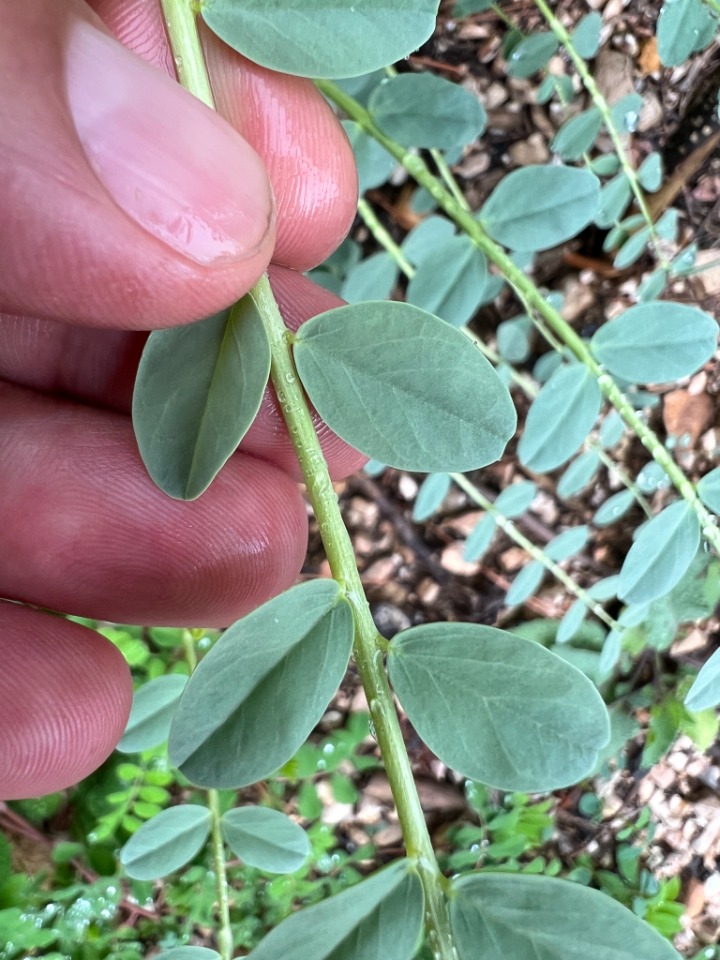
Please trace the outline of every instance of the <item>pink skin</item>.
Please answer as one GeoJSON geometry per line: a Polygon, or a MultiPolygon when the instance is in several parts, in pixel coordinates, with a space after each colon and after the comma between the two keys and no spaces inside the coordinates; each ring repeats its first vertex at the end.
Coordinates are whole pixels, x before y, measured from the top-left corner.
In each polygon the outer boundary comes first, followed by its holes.
{"type": "MultiPolygon", "coordinates": [[[[272,280],[289,327],[340,302],[296,273],[326,258],[347,232],[355,210],[356,182],[351,152],[341,128],[310,82],[276,75],[248,63],[205,32],[203,36],[219,107],[230,124],[210,112],[166,76],[172,70],[158,0],[95,0],[91,8],[80,0],[26,0],[8,10],[0,36],[0,207],[4,235],[0,270],[0,501],[3,505],[0,596],[40,607],[122,622],[225,626],[295,581],[306,550],[307,523],[292,450],[271,391],[241,449],[203,498],[188,504],[171,501],[152,486],[138,457],[128,414],[134,375],[147,330],[205,317],[243,295],[273,259],[272,280]]],[[[41,611],[0,601],[0,797],[10,799],[49,792],[81,779],[107,757],[124,729],[131,698],[130,673],[114,647],[89,630],[41,611]]],[[[364,460],[318,423],[332,475],[339,480],[364,460]]]]}

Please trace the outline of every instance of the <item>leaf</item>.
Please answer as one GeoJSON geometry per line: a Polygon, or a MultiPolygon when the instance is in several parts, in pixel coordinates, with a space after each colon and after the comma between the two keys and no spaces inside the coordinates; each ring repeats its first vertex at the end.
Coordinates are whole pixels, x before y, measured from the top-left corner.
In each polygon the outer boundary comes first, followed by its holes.
{"type": "Polygon", "coordinates": [[[637,176],[642,188],[650,192],[653,192],[659,189],[662,183],[663,171],[661,154],[656,151],[652,151],[645,159],[637,170],[637,176]]]}
{"type": "Polygon", "coordinates": [[[302,828],[283,813],[272,809],[256,806],[246,806],[228,810],[221,819],[221,828],[225,840],[235,855],[249,865],[265,872],[278,873],[290,873],[300,868],[308,857],[311,849],[308,837],[302,828]]]}
{"type": "Polygon", "coordinates": [[[433,215],[423,220],[407,234],[401,245],[402,250],[410,261],[416,265],[423,260],[433,255],[436,248],[440,248],[444,243],[454,235],[454,226],[445,216],[433,215]]]}
{"type": "Polygon", "coordinates": [[[720,466],[703,476],[697,485],[697,492],[700,498],[705,505],[716,514],[720,514],[720,466]]]}
{"type": "Polygon", "coordinates": [[[668,280],[668,271],[663,268],[658,268],[647,275],[638,288],[637,294],[639,302],[646,303],[656,300],[660,297],[664,290],[668,280]]]}
{"type": "Polygon", "coordinates": [[[591,59],[595,57],[599,49],[602,24],[602,17],[598,12],[594,11],[581,18],[572,33],[572,43],[577,53],[585,59],[591,59]]]}
{"type": "Polygon", "coordinates": [[[140,826],[123,847],[120,853],[120,861],[129,877],[139,880],[149,880],[164,876],[178,869],[196,856],[204,845],[210,832],[211,820],[210,812],[206,807],[194,804],[182,804],[165,810],[140,826]]]}
{"type": "Polygon", "coordinates": [[[451,483],[450,475],[444,473],[431,473],[425,479],[419,488],[412,512],[412,518],[417,524],[429,518],[439,508],[449,491],[451,483]]]}
{"type": "Polygon", "coordinates": [[[615,319],[604,324],[593,336],[590,346],[597,360],[613,375],[634,383],[652,383],[672,381],[693,373],[712,357],[717,345],[718,322],[709,314],[687,305],[664,301],[633,306],[615,319]]]}
{"type": "Polygon", "coordinates": [[[443,321],[406,303],[368,303],[334,309],[313,318],[299,328],[295,342],[295,360],[300,378],[314,406],[327,425],[351,445],[367,455],[396,468],[422,472],[446,472],[470,470],[499,459],[516,426],[516,415],[507,388],[503,386],[492,366],[466,336],[443,321]]]}
{"type": "Polygon", "coordinates": [[[608,228],[618,221],[628,206],[632,193],[631,186],[624,172],[621,172],[603,186],[601,190],[598,210],[593,221],[600,227],[604,229],[608,228]]]}
{"type": "Polygon", "coordinates": [[[606,709],[596,689],[581,672],[537,644],[494,628],[462,623],[437,623],[414,627],[397,635],[389,647],[388,664],[390,679],[405,712],[421,738],[440,759],[462,775],[500,789],[544,792],[574,783],[593,769],[597,754],[610,736],[606,709]]]}
{"type": "Polygon", "coordinates": [[[558,493],[561,497],[568,498],[575,495],[591,482],[600,466],[600,458],[594,450],[589,450],[579,455],[567,468],[560,478],[557,487],[558,493]]]}
{"type": "Polygon", "coordinates": [[[217,788],[246,786],[270,775],[291,758],[320,719],[347,669],[353,637],[351,608],[334,580],[314,580],[299,585],[265,604],[229,628],[200,663],[190,679],[176,711],[170,733],[169,752],[173,763],[195,784],[217,788]]]}
{"type": "Polygon", "coordinates": [[[179,499],[192,500],[204,492],[234,451],[252,423],[260,407],[270,370],[270,347],[259,315],[250,297],[246,296],[234,306],[209,318],[187,326],[155,331],[149,337],[140,360],[132,404],[133,423],[141,456],[152,479],[166,494],[179,499]]]}
{"type": "Polygon", "coordinates": [[[592,147],[599,133],[602,123],[602,117],[597,107],[592,107],[566,121],[558,131],[552,142],[551,147],[563,160],[572,161],[580,159],[584,153],[592,147]]]}
{"type": "Polygon", "coordinates": [[[556,635],[556,643],[560,645],[567,643],[573,639],[582,625],[588,613],[588,608],[582,600],[577,599],[569,608],[561,620],[556,635]]]}
{"type": "Polygon", "coordinates": [[[521,316],[499,323],[497,329],[497,350],[501,357],[509,363],[514,364],[524,363],[529,357],[531,352],[530,339],[533,328],[532,320],[526,316],[521,316]]]}
{"type": "Polygon", "coordinates": [[[479,561],[489,547],[496,530],[496,523],[494,517],[490,514],[486,514],[475,526],[468,536],[465,545],[463,553],[463,558],[468,562],[474,562],[479,561]]]}
{"type": "Polygon", "coordinates": [[[592,373],[581,364],[572,364],[559,368],[541,389],[531,406],[526,419],[525,428],[518,445],[518,456],[523,465],[536,472],[545,472],[556,468],[570,458],[586,439],[596,420],[602,406],[602,396],[596,379],[592,373]]]}
{"type": "Polygon", "coordinates": [[[307,77],[332,79],[357,76],[378,69],[402,59],[414,51],[430,37],[434,30],[439,0],[358,0],[354,5],[342,0],[284,0],[281,8],[262,0],[205,0],[201,8],[203,18],[212,31],[233,48],[254,62],[277,71],[307,77]]]}
{"type": "Polygon", "coordinates": [[[717,649],[703,666],[691,687],[683,703],[688,711],[697,712],[718,706],[720,702],[720,649],[717,649]]]}
{"type": "Polygon", "coordinates": [[[603,448],[607,450],[613,449],[620,441],[624,435],[625,427],[625,423],[617,410],[611,410],[603,419],[600,425],[598,434],[598,438],[603,448]]]}
{"type": "Polygon", "coordinates": [[[637,131],[640,113],[643,107],[643,99],[640,94],[633,92],[624,96],[612,106],[611,114],[613,122],[621,134],[637,131]]]}
{"type": "Polygon", "coordinates": [[[600,183],[594,175],[584,170],[558,165],[525,166],[508,174],[494,190],[480,211],[479,218],[486,230],[497,241],[514,250],[527,251],[543,250],[559,245],[577,234],[592,221],[598,210],[600,183]]]}
{"type": "Polygon", "coordinates": [[[638,535],[626,557],[620,572],[618,595],[626,603],[642,603],[651,601],[668,593],[683,576],[692,563],[700,543],[700,527],[698,519],[691,506],[684,501],[678,501],[665,509],[644,526],[638,535]]]}
{"type": "Polygon", "coordinates": [[[389,297],[397,280],[399,268],[387,252],[379,252],[366,258],[351,270],[341,288],[341,297],[350,303],[371,299],[381,300],[389,297]]]}
{"type": "Polygon", "coordinates": [[[492,873],[465,875],[453,881],[450,903],[450,924],[461,960],[535,960],[651,960],[681,960],[670,943],[655,930],[606,894],[577,883],[544,876],[492,873]]]}
{"type": "Polygon", "coordinates": [[[447,149],[470,144],[483,132],[487,119],[485,111],[477,97],[460,85],[427,73],[404,73],[385,79],[376,87],[369,99],[368,108],[372,118],[385,134],[407,147],[447,149]]]}
{"type": "Polygon", "coordinates": [[[647,226],[631,235],[622,245],[615,257],[613,264],[616,269],[624,269],[634,263],[646,252],[651,235],[651,228],[647,226]]]}
{"type": "Polygon", "coordinates": [[[505,488],[497,498],[494,505],[496,509],[510,519],[514,519],[525,513],[530,506],[537,493],[537,486],[531,481],[520,481],[505,488]]]}
{"type": "Polygon", "coordinates": [[[552,539],[544,548],[545,555],[557,563],[562,562],[582,550],[589,539],[589,527],[585,525],[578,525],[564,531],[552,539]]]}
{"type": "Polygon", "coordinates": [[[182,946],[173,948],[156,955],[154,960],[220,960],[220,955],[215,951],[208,948],[193,946],[182,946]]]}
{"type": "Polygon", "coordinates": [[[629,509],[633,506],[635,499],[634,493],[629,490],[623,490],[608,498],[598,509],[593,518],[593,523],[598,527],[602,527],[610,525],[614,523],[627,513],[629,509]]]}
{"type": "Polygon", "coordinates": [[[188,679],[186,676],[176,674],[157,677],[140,687],[134,694],[131,712],[122,738],[116,747],[119,751],[129,753],[138,753],[164,743],[167,739],[173,715],[178,701],[188,679]]]}
{"type": "Polygon", "coordinates": [[[508,58],[507,72],[511,77],[527,78],[545,66],[558,47],[558,42],[552,33],[546,31],[534,33],[522,39],[513,49],[508,58]]]}
{"type": "Polygon", "coordinates": [[[505,602],[509,607],[523,603],[533,595],[541,584],[545,574],[545,567],[538,561],[531,561],[526,564],[516,576],[506,594],[505,602]]]}
{"type": "Polygon", "coordinates": [[[440,317],[455,326],[462,326],[471,319],[481,304],[487,277],[487,263],[483,254],[467,236],[450,238],[435,247],[434,251],[419,262],[417,272],[408,284],[406,298],[408,302],[440,317]]]}
{"type": "Polygon", "coordinates": [[[698,48],[698,44],[710,26],[714,26],[715,20],[701,0],[667,0],[663,3],[658,20],[657,31],[658,54],[664,66],[671,67],[680,65],[698,48]]]}
{"type": "Polygon", "coordinates": [[[363,195],[367,190],[380,186],[387,181],[395,168],[396,161],[376,140],[365,133],[357,122],[345,120],[343,126],[353,149],[358,175],[358,184],[359,194],[363,195]]]}
{"type": "Polygon", "coordinates": [[[383,958],[390,960],[410,960],[415,953],[422,927],[424,905],[422,887],[408,860],[398,860],[350,889],[291,915],[267,935],[250,955],[251,960],[372,960],[383,958]]]}

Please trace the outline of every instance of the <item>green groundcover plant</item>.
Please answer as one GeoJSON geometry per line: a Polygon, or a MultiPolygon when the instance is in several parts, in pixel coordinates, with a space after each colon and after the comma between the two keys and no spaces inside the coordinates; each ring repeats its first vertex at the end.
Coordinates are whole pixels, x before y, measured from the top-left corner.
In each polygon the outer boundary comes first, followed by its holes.
{"type": "MultiPolygon", "coordinates": [[[[680,624],[709,614],[717,598],[717,566],[709,553],[719,548],[720,467],[693,484],[642,415],[649,384],[674,382],[697,372],[716,352],[718,323],[702,309],[660,298],[672,280],[693,270],[695,250],[679,249],[672,210],[654,222],[644,196],[662,183],[660,157],[652,154],[635,170],[624,145],[640,108],[636,94],[610,107],[600,94],[587,64],[600,48],[601,17],[592,11],[568,32],[543,0],[535,0],[546,27],[524,37],[511,25],[502,43],[510,75],[522,78],[544,71],[550,57],[563,49],[591,103],[562,124],[552,145],[554,160],[507,174],[478,211],[469,210],[448,166],[485,129],[486,114],[472,93],[440,77],[382,70],[423,44],[434,30],[439,0],[207,0],[198,11],[209,28],[246,57],[274,70],[312,78],[343,114],[364,190],[384,183],[398,163],[419,184],[432,214],[398,246],[362,199],[358,210],[384,249],[363,261],[350,240],[315,276],[354,302],[307,320],[294,334],[284,326],[266,276],[240,302],[191,326],[151,334],[140,364],[132,411],[139,449],[152,480],[172,498],[195,499],[212,483],[253,422],[269,382],[278,396],[333,575],[297,585],[229,627],[189,675],[160,677],[139,691],[122,748],[132,753],[169,738],[169,758],[187,781],[206,791],[207,803],[160,804],[125,843],[120,860],[131,878],[150,881],[183,866],[211,841],[219,907],[218,951],[185,945],[161,953],[163,960],[229,960],[236,950],[229,917],[225,847],[251,867],[283,874],[299,869],[311,849],[305,832],[277,810],[253,806],[223,809],[218,791],[248,787],[283,769],[296,755],[328,707],[353,659],[366,693],[370,716],[402,827],[405,854],[344,892],[296,912],[273,929],[250,954],[257,960],[408,960],[417,955],[443,960],[667,960],[678,956],[663,935],[607,894],[570,879],[482,868],[448,878],[441,870],[428,832],[398,720],[395,698],[428,748],[461,776],[499,790],[541,793],[573,785],[592,774],[623,738],[617,710],[605,706],[628,659],[646,646],[667,649],[680,624]],[[415,519],[431,516],[455,482],[487,512],[465,546],[468,559],[482,557],[498,528],[510,533],[532,557],[505,597],[510,606],[531,597],[548,571],[562,579],[577,601],[546,637],[457,622],[412,626],[389,641],[377,633],[310,415],[310,404],[337,435],[380,464],[427,474],[415,519]],[[498,460],[518,428],[511,390],[528,383],[511,366],[525,359],[535,330],[554,347],[537,379],[517,450],[521,465],[534,475],[564,467],[558,490],[569,498],[588,485],[626,431],[639,437],[651,458],[644,481],[634,478],[592,518],[597,529],[614,522],[652,490],[673,490],[665,506],[647,517],[613,582],[582,591],[560,566],[592,536],[588,526],[570,528],[541,550],[513,529],[537,492],[534,482],[515,484],[492,504],[463,475],[498,460]],[[605,231],[619,269],[647,255],[653,262],[636,302],[585,341],[563,318],[557,297],[531,280],[533,255],[572,239],[591,224],[605,231]],[[508,284],[524,310],[498,330],[497,355],[474,338],[464,325],[508,284]],[[384,301],[401,272],[407,279],[407,302],[384,301]],[[594,146],[602,132],[615,144],[612,155],[597,155],[594,146]],[[617,620],[604,606],[619,599],[625,606],[617,620]]],[[[658,22],[658,49],[665,66],[679,63],[711,42],[717,31],[716,3],[668,0],[658,22]]],[[[192,2],[162,0],[182,84],[213,106],[192,2]]],[[[715,653],[677,707],[678,716],[710,710],[720,701],[720,661],[715,653]]],[[[570,105],[577,91],[568,77],[546,74],[537,99],[570,105]]],[[[456,16],[482,11],[491,4],[460,0],[456,16]]]]}

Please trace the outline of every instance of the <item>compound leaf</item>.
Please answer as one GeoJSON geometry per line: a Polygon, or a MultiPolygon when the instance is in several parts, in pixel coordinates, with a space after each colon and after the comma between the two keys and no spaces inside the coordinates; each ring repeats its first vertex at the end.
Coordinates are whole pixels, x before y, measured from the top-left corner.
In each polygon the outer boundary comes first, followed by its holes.
{"type": "Polygon", "coordinates": [[[571,167],[552,165],[525,166],[508,174],[495,189],[481,209],[479,219],[490,235],[499,242],[514,250],[523,251],[544,250],[558,245],[579,233],[595,216],[598,210],[600,185],[597,177],[587,171],[571,167]]]}
{"type": "Polygon", "coordinates": [[[521,463],[529,469],[539,472],[543,472],[554,469],[564,463],[577,450],[587,437],[596,420],[602,406],[602,396],[596,378],[587,368],[579,364],[560,367],[544,385],[530,407],[523,434],[518,445],[518,455],[521,463]]]}
{"type": "Polygon", "coordinates": [[[339,894],[293,914],[271,931],[250,955],[250,960],[342,960],[368,960],[376,958],[391,960],[411,960],[417,948],[422,926],[424,906],[423,892],[419,879],[408,860],[398,860],[362,882],[339,894]]]}
{"type": "Polygon", "coordinates": [[[694,307],[666,301],[634,305],[618,317],[603,325],[592,338],[591,348],[596,358],[613,375],[633,383],[668,382],[692,374],[712,356],[717,346],[718,324],[712,316],[694,307]]]}
{"type": "Polygon", "coordinates": [[[146,683],[134,693],[131,711],[123,736],[117,746],[118,750],[128,753],[137,753],[154,747],[166,741],[168,736],[173,715],[178,701],[189,679],[185,675],[173,674],[158,677],[146,683]]]}
{"type": "Polygon", "coordinates": [[[173,763],[195,784],[217,788],[246,786],[270,775],[294,755],[321,717],[347,669],[353,637],[352,613],[336,581],[321,579],[300,584],[262,606],[229,628],[194,671],[180,700],[170,732],[169,751],[173,763]]]}
{"type": "Polygon", "coordinates": [[[281,8],[264,0],[205,0],[200,8],[203,18],[212,31],[233,48],[254,62],[277,71],[301,76],[328,79],[358,76],[383,67],[410,54],[429,38],[434,30],[439,0],[358,0],[353,4],[340,0],[283,0],[281,8]]]}
{"type": "Polygon", "coordinates": [[[680,960],[679,955],[664,937],[622,905],[604,893],[570,881],[542,876],[485,873],[463,876],[453,881],[450,903],[450,922],[461,960],[510,960],[584,960],[591,955],[594,960],[680,960]]]}
{"type": "Polygon", "coordinates": [[[221,829],[226,842],[236,856],[252,867],[271,873],[290,873],[300,868],[310,853],[310,843],[307,835],[302,828],[283,813],[269,808],[254,806],[246,806],[228,810],[221,819],[221,829]]]}
{"type": "Polygon", "coordinates": [[[234,306],[211,317],[189,325],[152,332],[146,344],[139,365],[132,405],[133,423],[141,456],[152,479],[166,494],[179,499],[192,500],[204,492],[236,448],[255,418],[262,400],[270,369],[270,347],[259,315],[250,297],[246,296],[234,306]]]}
{"type": "Polygon", "coordinates": [[[376,124],[390,137],[408,147],[446,149],[471,143],[482,133],[487,119],[485,111],[477,97],[460,85],[427,73],[403,73],[385,80],[376,87],[369,99],[368,108],[376,124]]]}
{"type": "Polygon", "coordinates": [[[441,759],[464,776],[504,790],[541,792],[572,784],[593,770],[599,751],[610,737],[607,713],[601,697],[590,681],[581,672],[538,644],[494,628],[462,623],[441,623],[418,626],[398,634],[389,648],[388,666],[391,682],[407,715],[420,736],[441,759]]]}
{"type": "Polygon", "coordinates": [[[208,808],[194,804],[182,804],[162,811],[142,825],[130,838],[120,852],[120,861],[128,875],[137,880],[155,879],[166,875],[181,867],[193,858],[205,844],[210,830],[211,816],[208,808]]]}
{"type": "Polygon", "coordinates": [[[683,500],[670,505],[643,527],[627,554],[619,575],[618,596],[627,603],[645,603],[665,595],[679,582],[691,565],[700,544],[700,527],[698,519],[692,507],[683,500]]]}
{"type": "Polygon", "coordinates": [[[497,460],[515,430],[516,414],[508,392],[487,360],[465,335],[445,322],[411,305],[395,302],[370,302],[333,309],[306,322],[298,330],[295,342],[295,359],[298,372],[312,403],[329,427],[354,447],[373,458],[396,468],[424,472],[445,472],[470,470],[497,460]]]}

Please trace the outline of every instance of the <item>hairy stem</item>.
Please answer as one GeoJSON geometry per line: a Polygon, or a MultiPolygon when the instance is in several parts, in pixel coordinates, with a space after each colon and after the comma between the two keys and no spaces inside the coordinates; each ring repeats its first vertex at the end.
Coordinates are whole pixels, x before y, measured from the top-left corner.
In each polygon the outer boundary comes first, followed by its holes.
{"type": "Polygon", "coordinates": [[[602,394],[620,414],[627,425],[638,437],[654,459],[663,469],[679,493],[695,511],[704,535],[716,551],[720,554],[720,531],[713,516],[700,501],[693,483],[687,478],[658,437],[624,395],[614,380],[595,359],[585,342],[546,299],[530,278],[517,267],[505,250],[488,235],[479,220],[463,208],[430,170],[424,161],[387,136],[377,127],[366,109],[331,81],[315,81],[319,89],[402,164],[413,178],[432,195],[442,209],[473,241],[498,268],[516,292],[558,337],[569,350],[596,378],[602,394]]]}
{"type": "MultiPolygon", "coordinates": [[[[451,936],[445,891],[447,882],[440,872],[417,791],[383,662],[383,652],[388,646],[376,629],[358,572],[351,540],[343,521],[336,496],[303,390],[297,375],[291,351],[292,335],[285,326],[266,275],[249,291],[262,318],[271,348],[271,378],[301,469],[334,579],[341,585],[352,608],[355,628],[354,654],[396,806],[408,855],[413,858],[423,886],[425,901],[425,930],[436,960],[458,960],[451,936]]],[[[162,0],[174,58],[184,66],[183,83],[208,105],[214,107],[210,84],[197,32],[194,13],[188,0],[162,0]]],[[[215,819],[213,814],[213,847],[216,843],[215,819]]],[[[216,869],[224,869],[224,856],[221,865],[216,861],[216,869]]],[[[222,843],[218,824],[217,843],[222,843]]]]}

